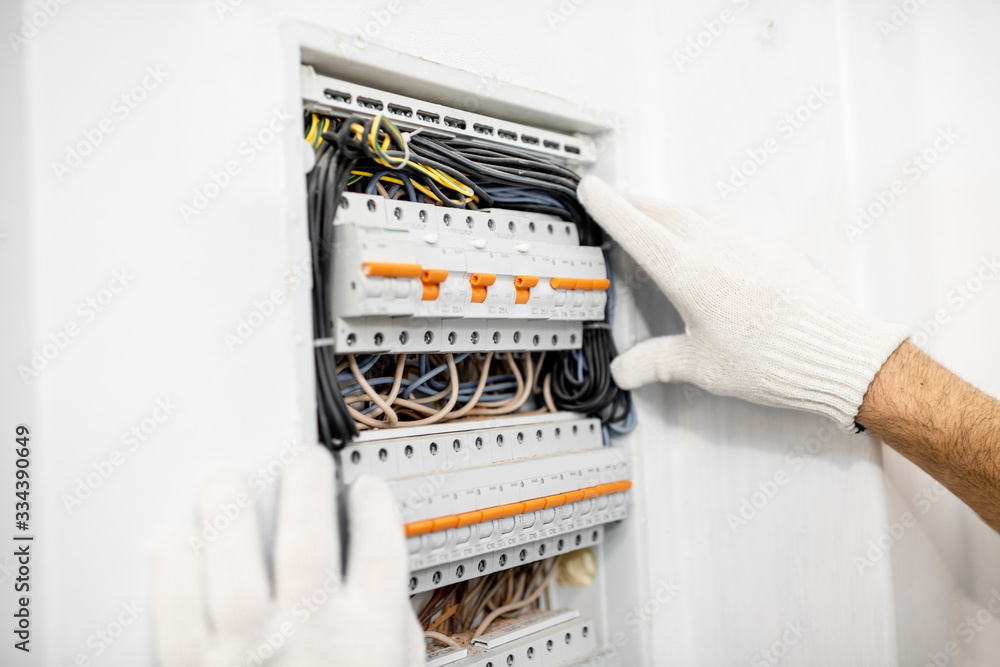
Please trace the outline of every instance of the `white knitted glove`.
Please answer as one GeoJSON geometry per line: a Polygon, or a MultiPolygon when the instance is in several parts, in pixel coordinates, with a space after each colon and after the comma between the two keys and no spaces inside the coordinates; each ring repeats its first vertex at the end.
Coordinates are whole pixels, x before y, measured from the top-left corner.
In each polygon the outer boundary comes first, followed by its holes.
{"type": "Polygon", "coordinates": [[[804,410],[827,416],[850,431],[863,398],[877,371],[909,333],[904,327],[883,323],[866,316],[835,290],[832,282],[795,251],[765,246],[727,230],[690,208],[642,200],[626,201],[599,179],[586,176],[579,185],[578,196],[591,215],[647,271],[671,301],[686,322],[686,333],[645,340],[615,359],[611,368],[617,384],[630,389],[656,380],[690,382],[716,394],[739,397],[760,404],[804,410]]]}
{"type": "Polygon", "coordinates": [[[318,446],[308,446],[286,469],[282,477],[277,533],[274,548],[274,591],[270,587],[258,532],[253,495],[243,474],[219,474],[206,485],[200,501],[203,526],[178,528],[167,535],[152,556],[152,584],[159,659],[161,667],[381,667],[422,666],[425,661],[425,642],[406,593],[407,569],[403,533],[390,491],[383,481],[370,477],[360,477],[350,489],[348,510],[350,535],[346,578],[342,576],[332,456],[318,446]]]}

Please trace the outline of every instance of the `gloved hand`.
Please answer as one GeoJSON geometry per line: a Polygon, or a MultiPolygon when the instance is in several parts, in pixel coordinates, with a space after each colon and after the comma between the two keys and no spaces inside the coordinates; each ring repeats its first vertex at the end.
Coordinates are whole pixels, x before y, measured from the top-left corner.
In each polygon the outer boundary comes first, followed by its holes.
{"type": "Polygon", "coordinates": [[[318,667],[423,666],[425,658],[424,638],[406,594],[407,570],[403,532],[387,485],[374,477],[362,477],[350,488],[348,511],[350,534],[346,577],[342,576],[332,456],[319,446],[309,446],[283,472],[273,559],[274,583],[272,592],[258,533],[256,513],[245,476],[235,473],[217,475],[207,483],[200,499],[202,528],[184,527],[171,531],[162,541],[152,558],[152,587],[160,664],[164,667],[318,667]]]}
{"type": "Polygon", "coordinates": [[[868,318],[839,293],[830,281],[796,252],[767,246],[737,235],[692,209],[644,200],[626,201],[598,178],[587,176],[579,183],[578,197],[595,220],[650,274],[686,322],[686,333],[643,341],[615,359],[611,369],[618,386],[631,389],[655,380],[690,382],[718,395],[733,396],[761,404],[809,411],[830,417],[845,430],[851,430],[866,390],[883,363],[908,335],[906,328],[868,318]]]}

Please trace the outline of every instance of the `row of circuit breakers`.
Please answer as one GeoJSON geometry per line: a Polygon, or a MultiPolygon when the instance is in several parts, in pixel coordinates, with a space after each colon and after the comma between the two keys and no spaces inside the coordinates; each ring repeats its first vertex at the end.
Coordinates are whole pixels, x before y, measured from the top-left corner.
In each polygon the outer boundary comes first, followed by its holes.
{"type": "Polygon", "coordinates": [[[582,321],[603,321],[609,284],[603,253],[599,247],[580,246],[576,226],[550,216],[503,210],[478,211],[450,209],[356,193],[344,193],[335,224],[334,298],[335,348],[338,352],[367,353],[509,351],[525,351],[578,348],[582,342],[582,321]]]}
{"type": "MultiPolygon", "coordinates": [[[[372,474],[388,480],[404,523],[410,571],[409,590],[415,594],[604,543],[604,525],[626,518],[632,473],[630,459],[620,448],[603,447],[600,420],[561,413],[426,427],[365,432],[341,452],[343,479],[349,484],[361,474],[372,474]]],[[[427,665],[464,667],[515,664],[507,660],[529,658],[532,665],[578,664],[572,660],[598,651],[596,624],[576,611],[563,609],[541,614],[524,623],[486,634],[477,641],[478,650],[443,648],[430,657],[427,665]]]]}
{"type": "MultiPolygon", "coordinates": [[[[462,210],[349,192],[343,194],[334,224],[335,244],[331,290],[334,338],[331,342],[337,354],[535,351],[577,349],[583,344],[583,322],[604,320],[610,283],[602,249],[580,245],[577,226],[551,215],[502,210],[462,210]]],[[[626,518],[632,473],[626,451],[604,445],[600,420],[569,413],[532,414],[363,432],[339,453],[340,473],[346,485],[366,473],[389,480],[404,524],[410,569],[409,590],[413,595],[603,543],[605,525],[626,518]]],[[[304,67],[303,84],[305,106],[331,113],[397,112],[399,126],[447,129],[481,139],[483,127],[501,128],[495,139],[534,139],[539,151],[579,165],[593,159],[591,140],[521,126],[326,77],[304,67]]],[[[557,665],[581,664],[601,653],[601,628],[579,610],[561,609],[539,613],[481,636],[470,649],[443,648],[428,654],[428,666],[493,667],[516,664],[557,665]]]]}

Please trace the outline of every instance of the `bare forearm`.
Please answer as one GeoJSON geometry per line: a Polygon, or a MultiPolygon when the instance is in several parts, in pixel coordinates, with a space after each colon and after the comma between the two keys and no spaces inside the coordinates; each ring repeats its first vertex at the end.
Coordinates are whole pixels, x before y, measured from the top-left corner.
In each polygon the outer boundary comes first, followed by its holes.
{"type": "Polygon", "coordinates": [[[1000,533],[1000,402],[967,383],[930,358],[909,341],[905,341],[886,361],[868,389],[856,419],[857,423],[931,475],[979,514],[992,527],[1000,533]]]}

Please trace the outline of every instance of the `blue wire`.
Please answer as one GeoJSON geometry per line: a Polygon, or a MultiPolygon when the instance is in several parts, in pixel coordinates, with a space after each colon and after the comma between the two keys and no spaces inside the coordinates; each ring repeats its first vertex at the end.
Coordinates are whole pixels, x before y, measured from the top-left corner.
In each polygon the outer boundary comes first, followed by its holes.
{"type": "MultiPolygon", "coordinates": [[[[356,359],[360,371],[362,375],[371,369],[379,359],[381,355],[375,354],[363,359],[356,359]]],[[[346,370],[337,375],[337,382],[343,382],[351,380],[354,376],[352,371],[346,370]]]]}
{"type": "Polygon", "coordinates": [[[408,176],[402,172],[383,170],[373,174],[366,187],[366,194],[372,195],[377,193],[376,186],[380,179],[386,176],[391,176],[403,181],[407,190],[407,195],[410,201],[417,201],[416,193],[408,176]]]}
{"type": "Polygon", "coordinates": [[[619,426],[614,423],[608,423],[607,428],[615,435],[623,435],[631,432],[637,427],[637,416],[634,403],[631,404],[629,412],[623,425],[619,426]]]}
{"type": "MultiPolygon", "coordinates": [[[[411,398],[413,391],[427,382],[431,378],[439,374],[449,367],[447,363],[446,363],[438,366],[434,369],[417,378],[408,388],[404,395],[407,399],[411,398]]],[[[464,353],[455,358],[454,361],[456,364],[462,361],[469,356],[470,353],[464,353]]]]}

